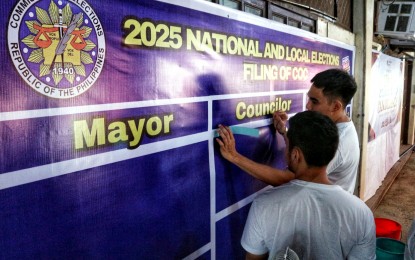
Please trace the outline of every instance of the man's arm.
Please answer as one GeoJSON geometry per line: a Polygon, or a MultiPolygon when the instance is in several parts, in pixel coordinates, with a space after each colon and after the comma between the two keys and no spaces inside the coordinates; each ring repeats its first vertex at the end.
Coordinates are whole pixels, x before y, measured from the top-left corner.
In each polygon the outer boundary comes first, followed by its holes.
{"type": "Polygon", "coordinates": [[[376,226],[374,220],[373,213],[368,208],[365,215],[365,219],[360,220],[361,223],[364,223],[365,230],[361,231],[360,239],[352,248],[347,256],[347,259],[354,260],[362,259],[366,259],[371,260],[376,259],[376,226]]]}
{"type": "Polygon", "coordinates": [[[220,147],[220,151],[223,157],[240,168],[245,171],[252,176],[268,184],[275,186],[283,184],[288,182],[294,179],[294,174],[288,170],[282,170],[274,168],[264,164],[257,163],[238,153],[236,149],[235,140],[232,132],[229,127],[220,125],[218,132],[221,138],[216,139],[220,147]]]}
{"type": "Polygon", "coordinates": [[[267,253],[263,255],[255,255],[248,252],[246,254],[246,258],[244,259],[249,260],[264,260],[268,258],[268,253],[267,253]]]}

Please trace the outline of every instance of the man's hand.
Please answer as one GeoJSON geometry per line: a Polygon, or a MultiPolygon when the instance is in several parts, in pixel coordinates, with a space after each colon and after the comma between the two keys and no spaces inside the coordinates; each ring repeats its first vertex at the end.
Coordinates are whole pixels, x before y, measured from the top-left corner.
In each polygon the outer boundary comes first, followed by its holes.
{"type": "MultiPolygon", "coordinates": [[[[221,138],[215,138],[220,147],[220,152],[224,158],[252,176],[266,183],[271,185],[276,186],[286,183],[294,179],[295,175],[288,170],[280,170],[265,164],[261,164],[254,161],[237,152],[236,148],[234,136],[230,128],[226,126],[220,125],[217,131],[220,137],[221,138]]],[[[285,134],[283,138],[286,138],[285,134]]]]}
{"type": "Polygon", "coordinates": [[[238,155],[236,148],[234,136],[231,130],[228,126],[219,125],[218,134],[219,134],[221,138],[216,138],[216,140],[220,147],[220,151],[223,157],[229,161],[234,163],[234,161],[238,155]]]}
{"type": "Polygon", "coordinates": [[[276,111],[273,115],[273,123],[276,130],[276,131],[282,135],[284,135],[286,132],[286,123],[288,119],[288,116],[286,112],[280,111],[276,111]]]}

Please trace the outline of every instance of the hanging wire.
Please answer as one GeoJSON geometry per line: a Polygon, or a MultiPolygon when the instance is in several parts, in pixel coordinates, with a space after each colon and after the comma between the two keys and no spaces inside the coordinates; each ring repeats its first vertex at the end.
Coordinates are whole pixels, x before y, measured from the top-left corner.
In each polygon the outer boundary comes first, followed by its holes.
{"type": "Polygon", "coordinates": [[[382,0],[382,4],[388,6],[393,4],[396,0],[393,0],[391,3],[387,4],[386,5],[385,0],[382,0]]]}
{"type": "Polygon", "coordinates": [[[390,3],[386,4],[388,3],[385,3],[385,0],[382,0],[382,5],[383,7],[383,5],[387,7],[384,9],[382,8],[382,12],[386,11],[388,7],[389,6],[393,4],[395,4],[393,3],[397,0],[394,0],[390,3]]]}

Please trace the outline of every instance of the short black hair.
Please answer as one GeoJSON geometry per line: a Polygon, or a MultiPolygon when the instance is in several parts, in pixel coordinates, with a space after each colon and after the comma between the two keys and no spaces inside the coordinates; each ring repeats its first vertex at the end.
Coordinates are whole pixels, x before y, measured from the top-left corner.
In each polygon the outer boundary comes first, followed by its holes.
{"type": "Polygon", "coordinates": [[[329,69],[316,74],[311,80],[311,82],[315,87],[323,90],[323,94],[331,101],[335,98],[340,98],[342,102],[344,107],[350,102],[357,90],[357,85],[354,78],[350,75],[345,70],[339,69],[329,69]]]}
{"type": "Polygon", "coordinates": [[[318,112],[312,111],[306,111],[298,113],[289,119],[289,128],[287,133],[287,137],[289,142],[289,152],[295,147],[298,147],[302,152],[306,161],[309,166],[318,166],[316,167],[326,166],[333,158],[338,147],[339,140],[338,129],[335,123],[328,117],[318,112]]]}

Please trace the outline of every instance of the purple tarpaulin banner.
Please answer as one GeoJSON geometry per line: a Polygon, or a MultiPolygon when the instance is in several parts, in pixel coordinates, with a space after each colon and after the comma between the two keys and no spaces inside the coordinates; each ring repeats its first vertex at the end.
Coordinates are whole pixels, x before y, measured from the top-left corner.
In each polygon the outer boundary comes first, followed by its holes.
{"type": "Polygon", "coordinates": [[[311,79],[315,73],[333,67],[353,71],[354,47],[337,42],[265,19],[204,1],[183,1],[13,0],[0,3],[0,32],[7,40],[0,42],[0,58],[2,62],[0,96],[0,206],[0,259],[67,257],[71,258],[194,259],[240,259],[245,254],[239,243],[249,206],[255,195],[269,187],[222,159],[214,137],[218,124],[234,126],[238,151],[256,161],[280,168],[285,167],[283,155],[284,144],[272,127],[272,112],[282,109],[291,115],[304,110],[311,79]]]}

